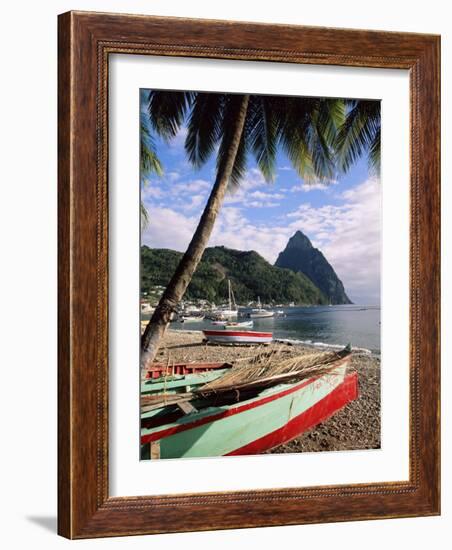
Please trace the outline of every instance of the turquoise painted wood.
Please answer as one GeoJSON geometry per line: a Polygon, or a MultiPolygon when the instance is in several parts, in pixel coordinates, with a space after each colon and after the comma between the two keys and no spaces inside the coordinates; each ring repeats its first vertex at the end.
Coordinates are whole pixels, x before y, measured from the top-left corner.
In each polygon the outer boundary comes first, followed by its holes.
{"type": "Polygon", "coordinates": [[[228,369],[223,369],[219,370],[215,370],[193,374],[181,375],[175,375],[167,378],[166,382],[161,378],[147,380],[141,383],[141,395],[157,394],[163,391],[169,392],[175,392],[180,389],[184,390],[187,386],[194,387],[202,385],[212,381],[226,373],[228,369]]]}

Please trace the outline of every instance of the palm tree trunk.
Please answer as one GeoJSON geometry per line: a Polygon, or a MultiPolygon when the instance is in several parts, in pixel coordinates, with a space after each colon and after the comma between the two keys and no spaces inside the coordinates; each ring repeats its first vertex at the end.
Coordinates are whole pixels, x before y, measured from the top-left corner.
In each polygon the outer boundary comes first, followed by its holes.
{"type": "Polygon", "coordinates": [[[229,151],[224,163],[219,169],[208,201],[192,239],[172,278],[165,290],[156,309],[141,338],[141,368],[146,369],[155,358],[161,340],[171,319],[171,315],[182,298],[202,257],[209,240],[216,219],[224,198],[230,176],[232,171],[242,135],[250,96],[244,94],[235,124],[229,146],[229,151]]]}

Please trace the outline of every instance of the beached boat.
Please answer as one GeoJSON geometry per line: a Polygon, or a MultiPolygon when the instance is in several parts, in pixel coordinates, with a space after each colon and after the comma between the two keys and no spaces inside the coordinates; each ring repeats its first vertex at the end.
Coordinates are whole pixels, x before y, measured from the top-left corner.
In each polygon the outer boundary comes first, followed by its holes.
{"type": "Polygon", "coordinates": [[[262,318],[269,318],[274,316],[274,312],[272,311],[266,310],[261,306],[260,297],[258,297],[258,307],[253,309],[252,310],[248,315],[249,317],[253,319],[262,318]]]}
{"type": "Polygon", "coordinates": [[[230,330],[248,328],[252,328],[254,324],[252,320],[251,321],[233,322],[226,322],[224,326],[226,330],[230,330]]]}
{"type": "Polygon", "coordinates": [[[243,344],[267,344],[271,342],[273,337],[273,332],[263,332],[249,331],[237,329],[227,330],[226,328],[223,330],[204,330],[203,332],[208,342],[219,343],[234,344],[238,343],[243,344]]]}
{"type": "Polygon", "coordinates": [[[262,361],[241,366],[209,362],[204,370],[202,364],[174,365],[168,374],[168,365],[155,366],[161,375],[166,372],[166,376],[152,377],[142,383],[141,412],[141,457],[145,459],[241,455],[261,453],[288,442],[328,418],[358,396],[357,374],[346,371],[351,351],[347,348],[338,353],[330,352],[289,359],[280,358],[267,369],[268,355],[262,361]],[[192,371],[184,374],[186,367],[192,371]]]}

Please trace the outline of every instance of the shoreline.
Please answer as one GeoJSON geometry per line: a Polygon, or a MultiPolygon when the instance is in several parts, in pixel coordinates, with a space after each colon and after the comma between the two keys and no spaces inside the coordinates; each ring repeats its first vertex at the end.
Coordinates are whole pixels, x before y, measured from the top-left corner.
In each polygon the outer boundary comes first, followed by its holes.
{"type": "MultiPolygon", "coordinates": [[[[288,443],[273,449],[267,453],[285,453],[377,449],[381,448],[380,397],[380,359],[378,355],[355,350],[350,361],[349,372],[358,372],[359,397],[327,420],[288,443]]],[[[264,350],[286,348],[296,354],[312,354],[313,346],[278,340],[268,345],[262,346],[213,345],[204,343],[202,330],[180,330],[168,329],[156,359],[159,362],[201,362],[232,361],[240,358],[252,356],[264,350]]]]}
{"type": "MultiPolygon", "coordinates": [[[[286,344],[300,347],[301,348],[305,348],[328,351],[334,351],[343,349],[347,344],[330,343],[310,340],[302,340],[293,338],[277,337],[273,339],[272,344],[286,344]]],[[[363,354],[379,358],[381,355],[381,351],[363,347],[352,346],[352,352],[359,354],[363,354]]],[[[192,328],[188,329],[182,328],[170,328],[167,332],[182,333],[188,334],[192,333],[193,335],[202,334],[204,329],[196,329],[192,328]]],[[[141,329],[142,331],[147,324],[148,320],[141,320],[141,329]]]]}

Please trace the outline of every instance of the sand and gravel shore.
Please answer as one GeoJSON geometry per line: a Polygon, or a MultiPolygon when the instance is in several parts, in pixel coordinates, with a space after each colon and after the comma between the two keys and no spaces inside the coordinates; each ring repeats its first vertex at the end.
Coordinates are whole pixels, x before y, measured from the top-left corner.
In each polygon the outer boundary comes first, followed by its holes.
{"type": "MultiPolygon", "coordinates": [[[[315,428],[289,443],[273,449],[270,453],[312,452],[317,451],[335,451],[380,448],[380,361],[378,356],[355,352],[352,356],[349,369],[358,373],[359,385],[359,398],[349,404],[324,423],[319,424],[315,428]]],[[[282,347],[294,355],[313,352],[312,347],[275,342],[267,346],[247,346],[205,345],[201,331],[185,331],[169,330],[156,360],[166,362],[169,356],[170,362],[219,361],[231,361],[243,357],[250,357],[262,351],[282,347]]]]}

